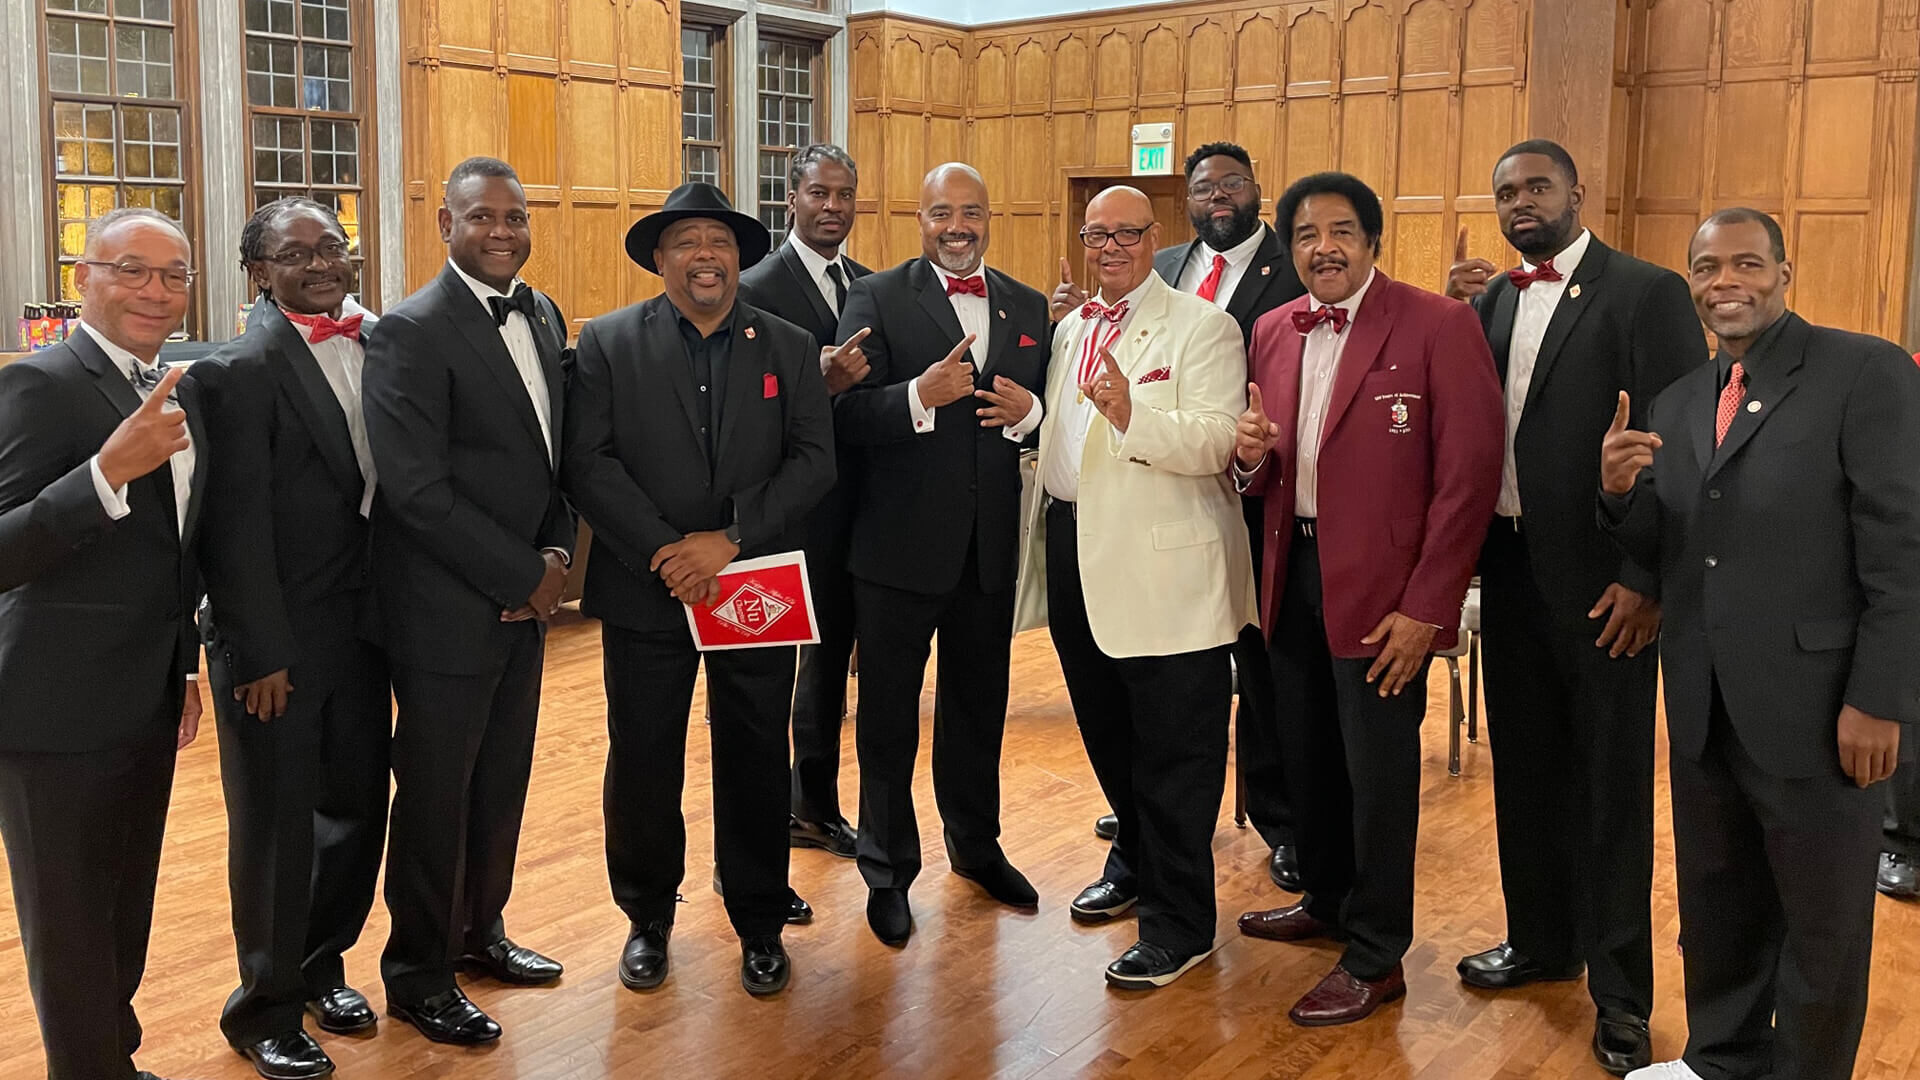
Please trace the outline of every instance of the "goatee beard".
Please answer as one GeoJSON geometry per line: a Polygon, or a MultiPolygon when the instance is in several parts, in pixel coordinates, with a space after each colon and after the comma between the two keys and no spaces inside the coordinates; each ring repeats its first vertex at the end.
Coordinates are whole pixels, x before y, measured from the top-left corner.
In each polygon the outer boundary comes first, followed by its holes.
{"type": "Polygon", "coordinates": [[[1260,226],[1259,207],[1256,205],[1236,210],[1233,215],[1225,219],[1215,219],[1209,216],[1196,225],[1196,232],[1202,241],[1217,252],[1227,251],[1248,239],[1260,226]]]}
{"type": "Polygon", "coordinates": [[[935,256],[940,266],[950,273],[957,275],[969,273],[979,265],[979,257],[975,252],[963,255],[950,252],[943,247],[937,247],[935,256]]]}
{"type": "Polygon", "coordinates": [[[1575,218],[1570,212],[1557,221],[1543,223],[1545,227],[1535,230],[1532,236],[1517,239],[1511,235],[1507,236],[1508,241],[1528,260],[1535,261],[1556,255],[1570,243],[1575,234],[1575,218]]]}

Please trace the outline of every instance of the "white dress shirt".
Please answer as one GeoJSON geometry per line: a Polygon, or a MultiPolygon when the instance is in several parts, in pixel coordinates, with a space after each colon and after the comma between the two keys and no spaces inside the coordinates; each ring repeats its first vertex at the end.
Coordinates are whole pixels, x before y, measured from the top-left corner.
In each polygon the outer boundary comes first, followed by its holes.
{"type": "MultiPolygon", "coordinates": [[[[1129,307],[1117,327],[1099,318],[1085,319],[1075,312],[1062,319],[1062,328],[1055,333],[1071,331],[1074,335],[1070,347],[1062,351],[1061,360],[1077,366],[1067,374],[1066,386],[1072,397],[1063,397],[1063,413],[1056,418],[1055,436],[1058,446],[1042,449],[1043,481],[1046,492],[1057,500],[1076,502],[1086,439],[1091,424],[1098,411],[1093,400],[1078,393],[1078,366],[1088,336],[1096,333],[1111,334],[1116,341],[1121,340],[1134,317],[1142,295],[1149,282],[1143,281],[1120,300],[1129,307]]],[[[1105,305],[1105,301],[1096,294],[1095,300],[1105,305]]]]}
{"type": "MultiPolygon", "coordinates": [[[[534,407],[550,464],[553,456],[553,440],[551,428],[551,405],[545,377],[530,327],[524,314],[517,310],[510,313],[507,321],[499,330],[534,407]]],[[[508,295],[468,275],[450,260],[449,264],[473,292],[490,315],[489,297],[508,295]]],[[[517,287],[525,283],[517,277],[512,284],[517,287]]]]}
{"type": "MultiPolygon", "coordinates": [[[[1322,322],[1306,335],[1303,344],[1299,409],[1297,417],[1295,512],[1297,518],[1317,518],[1317,466],[1326,414],[1345,347],[1352,335],[1355,316],[1377,273],[1371,270],[1368,279],[1353,295],[1333,306],[1346,310],[1349,322],[1344,329],[1336,331],[1330,323],[1322,322]]],[[[1310,310],[1319,310],[1316,303],[1310,310]]]]}
{"type": "MultiPolygon", "coordinates": [[[[312,340],[312,327],[289,319],[308,347],[339,404],[346,419],[354,455],[365,485],[360,507],[361,516],[369,517],[375,490],[376,473],[367,437],[362,404],[362,378],[364,367],[364,350],[361,342],[342,336],[334,336],[316,345],[312,340]]],[[[372,316],[351,297],[344,301],[337,318],[342,319],[358,315],[369,321],[372,316]]],[[[363,322],[363,327],[370,328],[371,322],[363,322]]]]}
{"type": "Polygon", "coordinates": [[[1204,242],[1196,243],[1179,278],[1181,291],[1195,295],[1210,271],[1216,254],[1225,256],[1226,263],[1212,303],[1225,310],[1268,230],[1263,223],[1253,234],[1234,247],[1223,252],[1217,252],[1204,242]]]}
{"type": "MultiPolygon", "coordinates": [[[[989,346],[990,314],[988,297],[950,292],[947,298],[955,313],[964,335],[973,335],[975,339],[970,348],[970,356],[977,374],[985,363],[989,346]]],[[[916,434],[925,435],[935,431],[935,410],[927,408],[922,402],[917,387],[919,377],[915,376],[908,384],[907,398],[916,434]]],[[[1040,425],[1044,414],[1040,394],[1034,394],[1028,414],[1020,422],[1003,429],[1003,436],[1011,441],[1020,441],[1040,425]]],[[[962,280],[964,276],[952,274],[930,261],[944,289],[952,280],[962,280]]],[[[986,269],[983,261],[968,277],[984,277],[986,269]]]]}
{"type": "MultiPolygon", "coordinates": [[[[1521,517],[1515,449],[1515,440],[1543,339],[1554,312],[1590,244],[1591,233],[1583,229],[1578,238],[1552,260],[1563,280],[1550,282],[1537,280],[1526,289],[1518,291],[1509,347],[1505,393],[1506,430],[1504,464],[1496,514],[1507,517],[1521,517]]],[[[1529,273],[1536,269],[1535,264],[1523,260],[1522,267],[1529,273]]]]}
{"type": "Polygon", "coordinates": [[[797,231],[789,233],[788,243],[794,249],[819,291],[827,306],[836,315],[840,314],[836,287],[828,271],[829,266],[837,266],[843,282],[849,288],[854,278],[843,254],[837,253],[831,259],[824,257],[800,239],[797,231]]]}
{"type": "MultiPolygon", "coordinates": [[[[188,436],[189,445],[171,456],[169,464],[172,476],[177,530],[183,534],[191,495],[195,453],[190,432],[188,436]]],[[[109,487],[100,468],[98,453],[88,462],[93,485],[105,511],[114,521],[126,517],[131,511],[125,484],[116,489],[109,487]]],[[[81,326],[132,384],[135,371],[152,371],[156,365],[146,363],[127,350],[110,341],[104,334],[84,322],[79,322],[81,326]]],[[[145,401],[149,393],[135,386],[135,392],[145,401]]],[[[177,406],[169,402],[163,406],[163,411],[177,411],[177,406]]]]}

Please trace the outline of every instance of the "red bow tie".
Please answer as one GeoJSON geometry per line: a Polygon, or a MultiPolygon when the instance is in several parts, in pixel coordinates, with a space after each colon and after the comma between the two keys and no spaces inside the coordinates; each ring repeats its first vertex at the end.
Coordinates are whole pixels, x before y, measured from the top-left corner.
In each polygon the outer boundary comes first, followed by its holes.
{"type": "Polygon", "coordinates": [[[983,275],[976,275],[965,279],[949,277],[947,281],[947,295],[950,297],[956,294],[967,294],[983,298],[987,296],[983,275]]]}
{"type": "Polygon", "coordinates": [[[1096,301],[1088,301],[1080,310],[1080,316],[1085,320],[1103,319],[1111,323],[1119,323],[1124,317],[1128,308],[1128,302],[1124,300],[1109,308],[1096,301]]]}
{"type": "Polygon", "coordinates": [[[1523,269],[1516,268],[1508,272],[1508,279],[1516,288],[1524,290],[1536,282],[1555,282],[1563,280],[1564,276],[1554,268],[1551,258],[1541,262],[1531,274],[1523,269]]]}
{"type": "Polygon", "coordinates": [[[1311,332],[1315,327],[1324,322],[1331,325],[1336,334],[1344,330],[1349,321],[1349,315],[1346,309],[1330,305],[1324,305],[1313,311],[1299,311],[1292,314],[1292,321],[1297,331],[1304,335],[1311,332]]]}
{"type": "Polygon", "coordinates": [[[337,320],[325,315],[306,315],[283,310],[290,322],[309,328],[309,343],[318,344],[336,336],[355,341],[360,340],[363,314],[356,314],[337,320]]]}

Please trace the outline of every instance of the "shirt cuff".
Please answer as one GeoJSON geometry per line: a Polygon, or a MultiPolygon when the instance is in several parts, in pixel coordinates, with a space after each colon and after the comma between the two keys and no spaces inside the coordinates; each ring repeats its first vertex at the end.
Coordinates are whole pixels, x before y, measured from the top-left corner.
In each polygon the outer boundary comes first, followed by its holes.
{"type": "Polygon", "coordinates": [[[97,453],[89,462],[89,468],[94,488],[105,511],[112,520],[119,520],[130,514],[130,506],[126,499],[127,491],[124,485],[117,490],[110,488],[100,467],[97,453]]]}
{"type": "Polygon", "coordinates": [[[918,376],[907,383],[907,397],[915,434],[929,434],[935,430],[935,412],[924,407],[917,392],[918,376]]]}
{"type": "Polygon", "coordinates": [[[563,569],[570,569],[571,565],[571,558],[568,552],[563,549],[556,547],[543,547],[541,550],[543,554],[548,553],[552,553],[558,555],[562,563],[563,569]]]}
{"type": "Polygon", "coordinates": [[[1266,464],[1267,458],[1263,457],[1259,464],[1250,469],[1244,467],[1236,455],[1231,462],[1231,469],[1237,491],[1244,493],[1251,481],[1266,464]]]}
{"type": "Polygon", "coordinates": [[[823,376],[827,374],[831,366],[831,356],[834,349],[830,346],[823,346],[820,355],[820,369],[823,376]]]}
{"type": "Polygon", "coordinates": [[[1029,434],[1040,426],[1044,415],[1044,408],[1040,395],[1033,395],[1029,411],[1022,420],[1003,431],[1003,436],[1011,441],[1020,442],[1029,434]]]}

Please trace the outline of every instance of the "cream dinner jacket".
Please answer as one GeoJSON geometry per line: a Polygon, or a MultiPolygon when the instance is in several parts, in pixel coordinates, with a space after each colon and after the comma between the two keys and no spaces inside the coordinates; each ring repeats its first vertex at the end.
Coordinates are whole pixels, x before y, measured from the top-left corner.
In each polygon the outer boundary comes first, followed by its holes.
{"type": "MultiPolygon", "coordinates": [[[[1199,651],[1230,643],[1258,617],[1246,526],[1228,472],[1239,414],[1246,408],[1246,363],[1240,326],[1224,309],[1169,287],[1153,275],[1112,354],[1130,382],[1132,415],[1124,437],[1096,413],[1090,424],[1081,462],[1077,508],[1078,555],[1087,613],[1095,643],[1110,657],[1164,656],[1199,651]]],[[[1054,334],[1036,483],[1046,475],[1047,455],[1062,445],[1054,429],[1078,389],[1074,379],[1087,323],[1069,314],[1054,334]]],[[[1045,493],[1032,501],[1035,520],[1027,530],[1020,591],[1045,590],[1045,493]]]]}

